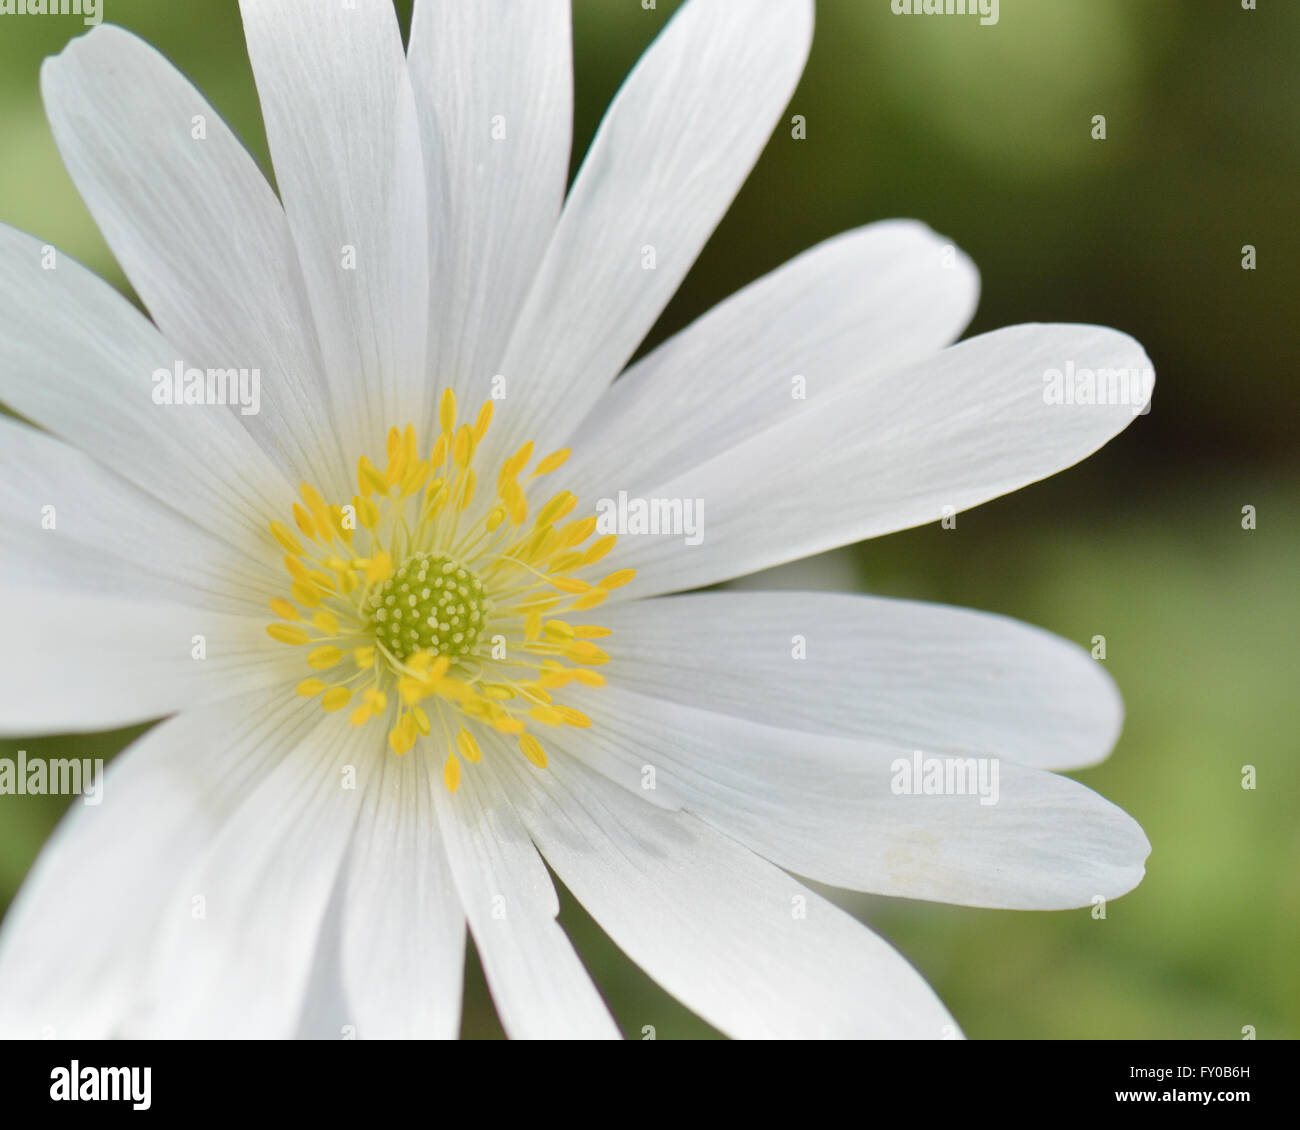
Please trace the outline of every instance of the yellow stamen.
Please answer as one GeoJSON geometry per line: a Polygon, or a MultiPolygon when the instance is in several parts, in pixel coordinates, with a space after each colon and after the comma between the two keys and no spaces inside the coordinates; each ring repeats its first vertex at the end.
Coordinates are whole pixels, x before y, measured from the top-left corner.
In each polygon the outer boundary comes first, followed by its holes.
{"type": "Polygon", "coordinates": [[[336,665],[342,659],[342,653],[339,648],[332,646],[324,646],[315,649],[309,653],[307,661],[309,666],[317,670],[328,669],[336,665]]]}
{"type": "Polygon", "coordinates": [[[519,748],[526,758],[538,768],[545,769],[547,765],[547,756],[541,744],[530,734],[524,733],[519,738],[519,748]]]}
{"type": "Polygon", "coordinates": [[[570,449],[552,451],[533,466],[534,445],[526,441],[497,468],[483,467],[480,452],[494,417],[494,402],[485,400],[471,423],[461,419],[455,394],[446,389],[439,398],[436,435],[422,437],[412,422],[388,429],[381,466],[364,454],[356,461],[356,495],[331,502],[307,482],[300,484],[290,523],[270,523],[270,532],[285,554],[289,596],[271,599],[268,636],[287,645],[308,645],[304,660],[313,671],[326,671],[350,660],[332,686],[315,677],[298,683],[297,695],[318,699],[325,712],[345,712],[346,723],[358,727],[382,719],[390,749],[399,756],[428,741],[440,751],[445,786],[454,794],[465,769],[482,761],[481,733],[510,734],[531,764],[544,769],[548,756],[532,730],[541,726],[592,727],[591,717],[563,701],[566,687],[601,687],[606,680],[590,668],[609,662],[610,654],[590,641],[611,635],[606,627],[571,623],[572,614],[597,605],[635,576],[632,570],[618,570],[597,581],[588,569],[609,554],[617,539],[598,533],[594,515],[571,518],[579,498],[565,489],[539,499],[528,484],[565,466],[570,449]],[[481,482],[495,483],[495,492],[476,508],[481,482]],[[420,439],[432,440],[427,460],[420,459],[420,439]]]}
{"type": "Polygon", "coordinates": [[[272,522],[269,527],[272,534],[283,548],[290,553],[301,555],[304,551],[300,542],[288,527],[279,522],[272,522]]]}
{"type": "Polygon", "coordinates": [[[301,620],[301,614],[292,603],[282,598],[273,598],[269,603],[271,610],[278,616],[284,619],[291,620],[301,620]]]}
{"type": "Polygon", "coordinates": [[[311,638],[306,629],[300,626],[278,623],[274,623],[266,627],[267,634],[273,639],[279,642],[291,645],[299,645],[305,643],[311,638]]]}

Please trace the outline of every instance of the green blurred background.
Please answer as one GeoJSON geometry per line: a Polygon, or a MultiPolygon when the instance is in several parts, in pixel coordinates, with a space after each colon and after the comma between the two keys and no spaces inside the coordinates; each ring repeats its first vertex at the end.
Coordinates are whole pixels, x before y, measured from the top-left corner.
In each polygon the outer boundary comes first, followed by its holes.
{"type": "MultiPolygon", "coordinates": [[[[922,970],[971,1037],[1239,1038],[1248,1024],[1263,1038],[1300,1037],[1300,775],[1294,714],[1300,542],[1297,538],[1297,364],[1300,3],[1260,0],[1257,12],[1231,0],[1004,0],[996,27],[968,17],[893,16],[888,0],[821,0],[812,56],[789,113],[807,117],[806,141],[782,127],[650,340],[652,345],[732,291],[823,237],[882,217],[919,217],[963,247],[981,268],[984,294],[971,333],[1028,320],[1094,322],[1125,329],[1143,341],[1159,373],[1154,409],[1083,466],[961,516],[955,532],[929,527],[869,542],[804,571],[800,578],[1008,613],[1085,644],[1100,633],[1129,710],[1125,732],[1111,761],[1077,776],[1138,818],[1154,845],[1145,882],[1097,922],[1087,910],[1050,914],[988,911],[836,895],[888,937],[922,970]],[[1243,244],[1258,248],[1257,270],[1241,269],[1243,244]],[[1258,529],[1242,530],[1241,507],[1256,506],[1258,529]],[[1092,139],[1092,115],[1106,115],[1107,140],[1092,139]],[[1240,787],[1245,764],[1257,767],[1258,789],[1240,787]]],[[[62,167],[40,108],[39,62],[84,30],[78,17],[0,17],[0,219],[61,247],[130,292],[62,167]]],[[[200,86],[262,160],[269,164],[235,3],[106,0],[105,17],[151,40],[200,86]]],[[[618,83],[675,7],[671,0],[575,0],[576,165],[618,83]]],[[[631,965],[564,891],[564,920],[629,1035],[652,1023],[661,1038],[714,1034],[631,965]]],[[[0,797],[0,908],[8,904],[67,802],[62,798],[0,797]]],[[[0,742],[0,754],[109,756],[139,730],[101,736],[0,742]]],[[[471,955],[463,1031],[474,1037],[500,1035],[482,976],[471,955]]]]}

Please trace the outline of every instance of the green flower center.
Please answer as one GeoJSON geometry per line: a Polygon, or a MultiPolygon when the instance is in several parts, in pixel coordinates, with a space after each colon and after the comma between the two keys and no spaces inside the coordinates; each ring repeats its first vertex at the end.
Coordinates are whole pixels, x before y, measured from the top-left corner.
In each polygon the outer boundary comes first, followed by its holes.
{"type": "Polygon", "coordinates": [[[448,555],[417,552],[405,559],[389,579],[368,598],[365,611],[377,641],[401,661],[421,650],[455,659],[475,651],[486,624],[489,608],[480,578],[448,555]]]}

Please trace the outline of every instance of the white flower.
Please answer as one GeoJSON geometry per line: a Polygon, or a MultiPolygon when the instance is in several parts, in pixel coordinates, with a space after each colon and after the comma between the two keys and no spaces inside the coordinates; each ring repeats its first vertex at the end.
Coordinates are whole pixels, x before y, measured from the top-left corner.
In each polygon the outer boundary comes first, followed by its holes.
{"type": "Polygon", "coordinates": [[[408,57],[388,0],[243,0],[243,16],[281,198],[203,97],[154,50],[107,25],[76,41],[41,72],[45,102],[62,157],[153,321],[77,264],[10,228],[0,229],[0,398],[42,430],[3,419],[4,730],[16,734],[92,731],[168,715],[111,766],[102,806],[74,805],[7,917],[0,946],[0,1030],[11,1035],[455,1035],[467,923],[507,1032],[516,1036],[615,1036],[615,1024],[560,926],[547,863],[618,945],[671,993],[724,1032],[738,1036],[943,1036],[956,1028],[927,985],[896,951],[790,874],[854,890],[988,907],[1075,908],[1134,887],[1149,847],[1134,821],[1082,785],[1050,772],[1098,762],[1116,739],[1122,708],[1108,676],[1077,647],[997,616],[864,596],[778,593],[659,594],[699,587],[971,507],[1076,463],[1128,424],[1133,405],[1050,403],[1042,374],[1056,367],[1145,370],[1150,362],[1125,334],[1090,326],[1017,326],[952,346],[976,304],[977,276],[967,260],[919,223],[880,223],[829,240],[736,295],[616,378],[679,284],[784,112],[812,37],[810,0],[689,0],[620,90],[566,198],[572,81],[567,3],[417,0],[408,57]],[[583,517],[616,495],[705,502],[703,536],[600,536],[583,517]],[[898,794],[895,763],[914,755],[1001,758],[999,798],[898,794]],[[157,402],[155,372],[258,368],[261,411],[157,402]]]}

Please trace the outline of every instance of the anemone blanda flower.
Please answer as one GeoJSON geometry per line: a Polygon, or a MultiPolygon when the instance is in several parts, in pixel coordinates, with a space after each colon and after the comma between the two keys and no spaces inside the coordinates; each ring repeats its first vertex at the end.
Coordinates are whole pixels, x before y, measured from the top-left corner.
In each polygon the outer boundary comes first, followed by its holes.
{"type": "Polygon", "coordinates": [[[1109,678],[1076,646],[994,615],[859,595],[715,592],[670,596],[976,505],[1076,463],[1126,426],[1133,406],[1046,403],[1042,373],[1063,364],[1138,371],[1150,363],[1123,333],[1088,326],[1016,326],[951,346],[974,310],[978,279],[968,260],[919,223],[878,223],[827,241],[734,296],[620,375],[727,207],[792,97],[813,31],[809,0],[688,0],[620,89],[566,197],[572,86],[568,4],[417,0],[408,51],[388,0],[243,0],[243,17],[280,195],[197,90],[147,44],[107,25],[74,42],[41,72],[46,108],[64,161],[150,316],[40,240],[0,228],[0,397],[38,428],[4,418],[5,727],[12,735],[92,730],[166,717],[112,764],[102,806],[75,805],[27,879],[0,939],[0,1028],[10,1035],[455,1035],[468,925],[507,1033],[518,1036],[614,1036],[617,1026],[559,924],[548,864],[620,947],[671,993],[727,1034],[945,1036],[954,1023],[921,977],[891,947],[793,876],[860,891],[989,907],[1070,908],[1138,883],[1149,845],[1129,816],[1057,771],[1100,761],[1116,739],[1122,710],[1109,678]],[[894,765],[914,755],[999,758],[997,804],[957,795],[898,795],[894,765]],[[595,513],[617,495],[704,504],[702,538],[601,533],[595,513]],[[167,372],[257,368],[261,408],[166,403],[167,372]]]}

